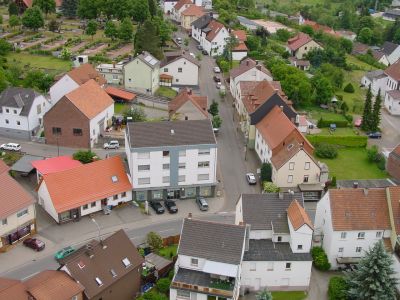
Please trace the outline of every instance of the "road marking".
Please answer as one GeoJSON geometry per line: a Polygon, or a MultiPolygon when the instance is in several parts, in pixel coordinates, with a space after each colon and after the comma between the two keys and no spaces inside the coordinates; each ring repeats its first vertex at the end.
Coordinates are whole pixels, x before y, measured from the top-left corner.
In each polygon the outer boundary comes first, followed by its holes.
{"type": "Polygon", "coordinates": [[[26,277],[21,279],[23,281],[30,278],[39,273],[41,272],[38,272],[40,271],[36,272],[26,277]]]}

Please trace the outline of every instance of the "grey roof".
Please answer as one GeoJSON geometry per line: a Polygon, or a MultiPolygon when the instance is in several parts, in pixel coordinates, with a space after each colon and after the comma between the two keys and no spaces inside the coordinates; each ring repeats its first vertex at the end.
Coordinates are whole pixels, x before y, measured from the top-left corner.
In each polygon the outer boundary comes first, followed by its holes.
{"type": "Polygon", "coordinates": [[[202,29],[208,26],[208,25],[211,21],[214,18],[208,14],[204,15],[193,22],[190,24],[196,28],[202,29]]]}
{"type": "Polygon", "coordinates": [[[289,231],[287,217],[287,210],[291,202],[296,198],[304,208],[304,202],[302,193],[296,193],[292,194],[288,193],[268,193],[264,194],[242,194],[242,201],[243,223],[251,225],[251,230],[272,230],[272,224],[276,233],[288,233],[289,231]],[[281,194],[282,199],[279,198],[281,194]]]}
{"type": "Polygon", "coordinates": [[[396,186],[396,183],[389,179],[378,179],[360,180],[354,179],[356,180],[338,180],[337,183],[337,187],[340,188],[353,188],[355,183],[357,183],[359,188],[384,188],[392,186],[396,186]]]}
{"type": "Polygon", "coordinates": [[[365,74],[366,77],[372,81],[372,80],[376,78],[376,79],[380,78],[387,77],[387,75],[385,75],[383,70],[378,70],[380,69],[376,70],[370,71],[365,74]]]}
{"type": "Polygon", "coordinates": [[[149,66],[149,67],[153,69],[160,64],[160,61],[149,53],[145,51],[139,55],[135,58],[139,59],[149,66]]]}
{"type": "Polygon", "coordinates": [[[138,122],[128,123],[127,130],[130,146],[131,148],[154,147],[169,146],[192,145],[211,144],[215,146],[216,142],[212,126],[210,120],[207,119],[203,120],[168,121],[154,122],[138,122]]]}
{"type": "Polygon", "coordinates": [[[151,253],[145,256],[145,261],[155,266],[157,270],[161,270],[174,263],[170,260],[166,259],[165,258],[154,253],[151,253]]]}
{"type": "Polygon", "coordinates": [[[269,239],[264,239],[260,240],[249,240],[249,250],[244,253],[243,261],[311,261],[312,259],[310,253],[293,253],[289,243],[274,243],[269,239]]]}
{"type": "Polygon", "coordinates": [[[245,17],[241,16],[237,16],[238,21],[242,24],[251,25],[249,26],[254,26],[258,27],[259,25],[253,21],[245,17]]]}
{"type": "Polygon", "coordinates": [[[213,222],[190,219],[186,218],[183,223],[182,231],[179,246],[178,254],[207,259],[207,260],[224,263],[237,265],[240,264],[242,257],[243,246],[245,235],[245,226],[213,222]]]}
{"type": "Polygon", "coordinates": [[[41,160],[45,159],[44,157],[40,156],[29,155],[25,155],[22,157],[15,163],[13,165],[11,168],[11,170],[18,172],[24,173],[28,173],[32,171],[34,168],[31,163],[36,160],[41,160]]]}
{"type": "Polygon", "coordinates": [[[399,48],[399,45],[388,41],[385,41],[383,45],[381,50],[384,54],[389,55],[393,53],[393,51],[395,51],[398,46],[399,48]]]}
{"type": "Polygon", "coordinates": [[[16,87],[9,87],[0,94],[0,106],[5,106],[17,108],[22,108],[20,115],[23,116],[28,116],[32,105],[35,98],[40,95],[35,91],[31,89],[16,87]]]}
{"type": "Polygon", "coordinates": [[[385,12],[384,12],[383,16],[399,16],[400,18],[400,9],[392,9],[394,10],[389,10],[385,12]]]}
{"type": "Polygon", "coordinates": [[[196,65],[199,67],[200,67],[200,65],[199,61],[191,56],[188,52],[182,51],[176,51],[168,53],[164,53],[165,57],[161,62],[159,67],[163,67],[169,64],[182,58],[183,58],[196,65]]]}

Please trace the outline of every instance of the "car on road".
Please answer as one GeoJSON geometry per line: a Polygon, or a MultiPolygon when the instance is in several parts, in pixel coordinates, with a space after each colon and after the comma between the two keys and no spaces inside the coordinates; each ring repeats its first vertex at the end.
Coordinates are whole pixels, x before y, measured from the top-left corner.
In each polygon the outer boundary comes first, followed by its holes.
{"type": "Polygon", "coordinates": [[[221,82],[221,79],[217,76],[213,76],[213,80],[216,82],[221,82]]]}
{"type": "Polygon", "coordinates": [[[207,201],[206,202],[205,198],[201,197],[197,197],[196,200],[196,202],[198,206],[201,211],[207,211],[209,208],[207,201]]]}
{"type": "Polygon", "coordinates": [[[202,51],[202,54],[207,56],[208,54],[208,53],[204,48],[202,51]]]}
{"type": "Polygon", "coordinates": [[[247,173],[246,175],[246,179],[249,184],[249,185],[253,185],[257,184],[257,181],[255,175],[252,173],[247,173]]]}
{"type": "Polygon", "coordinates": [[[13,143],[6,143],[8,144],[4,144],[0,145],[0,149],[2,150],[15,151],[19,151],[21,150],[21,146],[19,144],[13,143]]]}
{"type": "Polygon", "coordinates": [[[182,42],[182,38],[178,37],[177,39],[176,37],[176,42],[179,44],[183,43],[182,42]]]}
{"type": "Polygon", "coordinates": [[[156,201],[150,201],[149,204],[153,209],[156,213],[157,214],[163,214],[165,212],[164,208],[161,204],[160,202],[156,201]]]}
{"type": "Polygon", "coordinates": [[[214,73],[221,73],[221,71],[219,67],[214,67],[213,69],[214,73]]]}
{"type": "Polygon", "coordinates": [[[118,141],[117,140],[113,140],[107,143],[104,143],[103,148],[106,149],[119,149],[120,146],[118,141]]]}
{"type": "Polygon", "coordinates": [[[371,132],[367,133],[368,137],[372,139],[381,139],[382,137],[382,136],[381,132],[371,132]]]}
{"type": "Polygon", "coordinates": [[[25,245],[25,246],[35,250],[38,251],[42,251],[45,247],[45,243],[42,241],[38,239],[34,238],[28,238],[23,241],[23,245],[25,245]]]}
{"type": "Polygon", "coordinates": [[[59,260],[64,258],[70,255],[74,252],[75,252],[75,248],[72,247],[72,246],[68,246],[62,249],[57,252],[56,252],[55,256],[54,256],[56,260],[59,260]]]}
{"type": "Polygon", "coordinates": [[[354,123],[354,126],[357,127],[361,127],[362,122],[362,118],[357,118],[354,123]]]}
{"type": "Polygon", "coordinates": [[[203,46],[201,45],[197,45],[197,49],[199,50],[203,50],[203,46]]]}
{"type": "Polygon", "coordinates": [[[166,200],[165,199],[164,204],[169,213],[177,213],[178,211],[178,209],[176,205],[175,201],[171,200],[166,200]]]}

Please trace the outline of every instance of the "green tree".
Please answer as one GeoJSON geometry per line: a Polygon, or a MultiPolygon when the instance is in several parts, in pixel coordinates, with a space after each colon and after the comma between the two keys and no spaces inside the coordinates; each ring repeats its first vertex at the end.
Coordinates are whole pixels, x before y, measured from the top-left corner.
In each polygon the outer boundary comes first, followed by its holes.
{"type": "Polygon", "coordinates": [[[141,24],[145,22],[150,16],[149,7],[148,1],[142,0],[132,0],[133,2],[131,13],[133,20],[141,24]]]}
{"type": "Polygon", "coordinates": [[[150,16],[153,17],[157,14],[157,4],[155,0],[148,0],[148,4],[150,16]]]}
{"type": "Polygon", "coordinates": [[[393,268],[393,260],[392,258],[385,249],[382,240],[379,240],[374,246],[366,251],[364,256],[361,259],[356,270],[350,272],[346,272],[346,281],[349,287],[347,294],[349,299],[360,300],[368,299],[391,300],[396,298],[396,288],[397,280],[395,276],[396,273],[393,268]]]}
{"type": "Polygon", "coordinates": [[[272,168],[270,163],[263,163],[261,166],[261,175],[260,173],[261,180],[262,182],[267,181],[271,181],[272,179],[272,168]]]}
{"type": "Polygon", "coordinates": [[[371,86],[369,86],[368,89],[364,106],[364,110],[363,112],[361,128],[365,131],[369,131],[371,130],[372,114],[372,99],[371,86]]]}
{"type": "Polygon", "coordinates": [[[262,184],[263,187],[263,191],[267,193],[276,193],[280,191],[280,188],[273,183],[272,182],[264,181],[262,184]]]}
{"type": "Polygon", "coordinates": [[[253,0],[238,0],[237,2],[237,6],[241,8],[254,9],[255,7],[255,1],[253,0]]]}
{"type": "Polygon", "coordinates": [[[141,297],[136,298],[136,300],[168,300],[169,298],[164,294],[158,292],[154,289],[153,289],[149,291],[140,296],[141,297]]]}
{"type": "Polygon", "coordinates": [[[129,116],[133,122],[142,122],[146,121],[147,116],[142,108],[137,106],[133,106],[123,111],[123,115],[126,121],[129,116]]]}
{"type": "Polygon", "coordinates": [[[27,8],[22,17],[22,22],[23,26],[36,31],[40,28],[44,26],[44,19],[41,10],[36,6],[37,7],[27,8]]]}
{"type": "Polygon", "coordinates": [[[108,20],[105,25],[104,32],[105,36],[112,39],[113,40],[115,39],[118,33],[118,29],[116,24],[111,20],[108,20]]]}
{"type": "Polygon", "coordinates": [[[256,296],[256,300],[272,300],[273,298],[271,293],[265,289],[262,290],[258,292],[257,292],[256,296]]]}
{"type": "Polygon", "coordinates": [[[1,38],[0,41],[0,56],[4,56],[12,50],[12,45],[5,40],[6,39],[1,38]]]}
{"type": "Polygon", "coordinates": [[[393,37],[393,42],[399,44],[400,44],[400,28],[398,28],[395,33],[393,37]]]}
{"type": "Polygon", "coordinates": [[[167,41],[171,40],[172,29],[172,25],[169,21],[164,19],[164,18],[159,16],[155,16],[154,18],[153,16],[153,23],[157,28],[158,35],[160,39],[161,45],[165,45],[167,41]]]}
{"type": "Polygon", "coordinates": [[[315,102],[318,104],[325,104],[329,103],[332,98],[334,94],[334,90],[329,79],[328,79],[322,75],[317,75],[312,78],[312,82],[314,89],[314,94],[315,102]]]}
{"type": "Polygon", "coordinates": [[[146,20],[143,25],[139,27],[135,36],[135,49],[136,53],[140,53],[144,51],[147,51],[159,59],[162,59],[163,55],[160,47],[161,41],[160,43],[160,38],[157,33],[157,28],[151,20],[146,20]]]}
{"type": "Polygon", "coordinates": [[[346,294],[347,292],[348,287],[346,281],[343,277],[335,276],[330,278],[328,288],[328,294],[329,300],[347,300],[346,294]]]}
{"type": "Polygon", "coordinates": [[[276,35],[279,41],[286,42],[287,42],[291,35],[289,31],[285,29],[279,29],[276,31],[276,35]]]}
{"type": "Polygon", "coordinates": [[[168,293],[170,288],[171,282],[172,281],[168,278],[160,278],[156,283],[157,290],[161,293],[166,294],[168,293]]]}
{"type": "Polygon", "coordinates": [[[309,25],[304,25],[301,27],[301,31],[311,36],[315,35],[314,34],[314,32],[313,28],[309,25]]]}
{"type": "Polygon", "coordinates": [[[43,92],[48,92],[51,85],[52,85],[53,81],[53,77],[50,75],[41,70],[32,70],[28,71],[25,77],[23,85],[26,87],[30,88],[34,88],[39,90],[43,92]]]}
{"type": "Polygon", "coordinates": [[[9,5],[8,6],[8,10],[9,16],[16,15],[18,15],[18,7],[15,2],[16,1],[10,1],[9,5]]]}
{"type": "Polygon", "coordinates": [[[33,2],[32,6],[38,6],[41,10],[43,12],[47,15],[48,13],[52,13],[56,11],[56,5],[55,0],[33,0],[33,2]]]}
{"type": "Polygon", "coordinates": [[[78,4],[78,0],[64,0],[62,1],[61,10],[63,15],[68,18],[75,18],[77,14],[78,4]]]}
{"type": "Polygon", "coordinates": [[[72,56],[72,54],[68,48],[64,47],[62,50],[60,55],[62,59],[66,60],[70,60],[72,56]]]}
{"type": "Polygon", "coordinates": [[[382,104],[381,91],[379,90],[374,102],[371,119],[371,130],[374,131],[378,131],[381,120],[381,106],[382,104]]]}
{"type": "Polygon", "coordinates": [[[8,85],[7,82],[6,77],[4,73],[4,70],[2,69],[0,69],[0,92],[1,92],[6,89],[8,85]]]}
{"type": "Polygon", "coordinates": [[[73,154],[73,159],[76,160],[80,161],[81,163],[85,164],[93,162],[94,158],[97,156],[96,153],[93,152],[89,150],[79,150],[73,154]]]}
{"type": "Polygon", "coordinates": [[[239,41],[232,33],[227,40],[226,43],[225,49],[227,52],[227,58],[229,62],[230,68],[232,68],[233,64],[233,50],[239,45],[239,41]]]}
{"type": "Polygon", "coordinates": [[[88,21],[87,26],[85,32],[86,34],[92,36],[92,39],[95,34],[96,34],[98,26],[97,22],[94,20],[89,20],[89,23],[88,21]]]}
{"type": "Polygon", "coordinates": [[[17,27],[15,26],[20,26],[21,24],[21,19],[16,15],[11,15],[9,19],[9,26],[13,28],[17,27]]]}
{"type": "Polygon", "coordinates": [[[48,27],[49,31],[56,32],[60,30],[60,28],[61,24],[54,18],[52,18],[48,23],[48,27]]]}
{"type": "Polygon", "coordinates": [[[339,89],[342,87],[344,80],[344,73],[342,69],[333,65],[329,63],[323,63],[320,68],[319,70],[325,77],[329,79],[333,87],[337,88],[335,89],[339,89]]]}
{"type": "Polygon", "coordinates": [[[99,11],[99,1],[95,0],[79,0],[77,10],[77,14],[80,18],[85,19],[95,19],[98,17],[99,11]]]}
{"type": "Polygon", "coordinates": [[[373,32],[370,28],[366,27],[365,27],[360,30],[360,31],[357,38],[360,42],[367,44],[371,44],[372,39],[373,35],[373,32]]]}
{"type": "Polygon", "coordinates": [[[353,85],[350,83],[348,83],[344,88],[343,90],[347,93],[354,93],[355,91],[353,85]]]}
{"type": "Polygon", "coordinates": [[[133,36],[133,28],[131,20],[129,18],[125,18],[121,23],[121,24],[119,28],[119,38],[124,41],[131,41],[133,36]]]}
{"type": "Polygon", "coordinates": [[[156,252],[162,248],[163,246],[163,241],[160,235],[155,232],[152,231],[148,233],[146,237],[147,244],[156,252]]]}
{"type": "Polygon", "coordinates": [[[11,64],[10,66],[9,64],[5,74],[6,78],[10,85],[15,86],[19,86],[20,84],[20,77],[23,72],[23,71],[22,67],[18,64],[11,64]]]}
{"type": "Polygon", "coordinates": [[[209,113],[213,116],[214,116],[218,115],[219,111],[219,105],[217,101],[213,100],[208,110],[209,113]]]}
{"type": "Polygon", "coordinates": [[[222,123],[222,118],[218,115],[214,116],[213,115],[212,122],[213,128],[216,128],[217,129],[221,127],[222,123]]]}
{"type": "Polygon", "coordinates": [[[119,1],[111,0],[98,0],[99,2],[98,8],[109,20],[113,18],[113,17],[119,19],[117,20],[121,20],[129,16],[133,4],[131,0],[117,0],[119,1]]]}

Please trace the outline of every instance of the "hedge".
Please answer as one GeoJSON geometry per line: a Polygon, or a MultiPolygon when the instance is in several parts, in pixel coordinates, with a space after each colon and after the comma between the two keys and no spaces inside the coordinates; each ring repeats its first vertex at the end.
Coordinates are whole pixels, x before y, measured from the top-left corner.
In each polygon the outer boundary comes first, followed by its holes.
{"type": "Polygon", "coordinates": [[[311,251],[311,254],[313,259],[313,263],[316,269],[317,268],[319,270],[325,271],[329,270],[331,266],[329,262],[326,254],[323,248],[321,247],[313,247],[311,251]]]}
{"type": "Polygon", "coordinates": [[[339,128],[344,128],[349,126],[347,125],[349,125],[347,120],[335,120],[323,119],[321,118],[318,122],[317,126],[320,128],[324,128],[330,127],[331,124],[336,124],[336,127],[339,128]]]}
{"type": "Polygon", "coordinates": [[[335,145],[339,146],[352,147],[356,148],[360,147],[364,148],[365,146],[366,148],[368,136],[345,136],[323,135],[308,135],[307,138],[311,144],[312,143],[315,146],[322,143],[327,144],[335,145]]]}
{"type": "Polygon", "coordinates": [[[346,291],[347,293],[348,286],[344,278],[338,276],[334,276],[329,280],[328,291],[328,296],[329,300],[346,300],[347,298],[346,291]]]}

